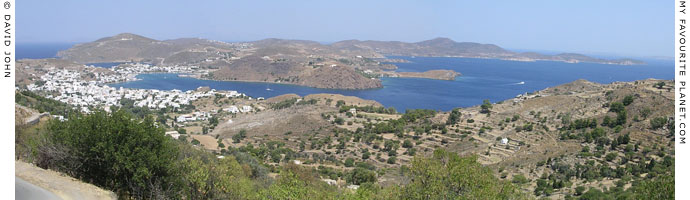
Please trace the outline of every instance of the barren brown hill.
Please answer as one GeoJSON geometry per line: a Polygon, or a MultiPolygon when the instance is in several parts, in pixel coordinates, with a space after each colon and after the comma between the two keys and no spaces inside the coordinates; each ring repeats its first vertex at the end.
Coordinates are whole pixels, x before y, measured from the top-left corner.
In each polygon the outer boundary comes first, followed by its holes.
{"type": "Polygon", "coordinates": [[[323,88],[355,89],[366,89],[383,87],[379,79],[367,78],[361,75],[351,68],[342,66],[333,66],[331,67],[322,67],[312,71],[310,71],[303,76],[305,78],[299,81],[300,85],[323,88]]]}
{"type": "Polygon", "coordinates": [[[273,97],[266,99],[264,102],[271,104],[278,103],[283,101],[298,98],[302,98],[298,95],[293,93],[289,93],[291,94],[286,94],[273,97]]]}
{"type": "MultiPolygon", "coordinates": [[[[81,63],[110,62],[152,62],[156,63],[165,61],[166,58],[171,57],[171,59],[181,63],[189,61],[185,60],[180,61],[177,57],[181,57],[189,56],[190,52],[202,53],[204,52],[208,53],[207,48],[211,48],[215,50],[220,50],[230,51],[233,47],[226,43],[200,39],[189,38],[161,41],[129,33],[124,33],[109,37],[102,38],[93,42],[78,44],[69,49],[58,52],[57,56],[61,58],[81,63]]],[[[218,55],[209,54],[205,54],[204,59],[211,57],[218,57],[218,55]]]]}
{"type": "Polygon", "coordinates": [[[370,79],[363,76],[350,67],[337,65],[319,67],[315,68],[302,66],[298,63],[292,60],[285,60],[275,61],[269,57],[248,56],[231,63],[221,63],[222,61],[215,63],[220,69],[214,72],[211,76],[212,79],[219,80],[244,81],[274,82],[300,85],[319,88],[346,89],[365,89],[382,87],[381,81],[377,79],[370,79]]]}
{"type": "MultiPolygon", "coordinates": [[[[333,101],[331,102],[336,102],[341,100],[345,102],[346,105],[367,106],[373,106],[378,107],[383,106],[382,104],[376,101],[372,100],[362,99],[358,97],[352,96],[346,96],[339,94],[312,94],[304,97],[305,100],[316,99],[320,101],[326,102],[329,98],[333,101]]],[[[332,104],[335,105],[335,103],[332,104]]]]}

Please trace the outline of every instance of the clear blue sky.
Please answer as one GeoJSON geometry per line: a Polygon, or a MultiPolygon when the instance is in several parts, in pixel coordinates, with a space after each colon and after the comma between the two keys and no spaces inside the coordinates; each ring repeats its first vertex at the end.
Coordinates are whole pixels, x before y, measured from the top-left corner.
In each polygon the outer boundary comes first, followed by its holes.
{"type": "Polygon", "coordinates": [[[422,1],[385,0],[365,1],[219,1],[154,1],[150,0],[124,1],[107,0],[101,1],[85,1],[67,0],[62,1],[22,0],[17,2],[17,43],[47,43],[86,42],[124,32],[129,32],[157,39],[171,39],[183,37],[197,37],[227,41],[247,41],[268,38],[302,39],[329,42],[349,39],[372,40],[393,40],[413,42],[439,37],[448,37],[454,40],[496,44],[508,49],[527,49],[632,56],[673,56],[673,1],[628,0],[516,1],[422,1]]]}

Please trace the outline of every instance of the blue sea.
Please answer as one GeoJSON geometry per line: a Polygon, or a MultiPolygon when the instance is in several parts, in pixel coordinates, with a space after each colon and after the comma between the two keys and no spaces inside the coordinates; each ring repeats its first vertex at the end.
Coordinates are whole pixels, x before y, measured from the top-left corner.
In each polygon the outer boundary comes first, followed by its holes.
{"type": "MultiPolygon", "coordinates": [[[[67,50],[75,44],[69,43],[52,43],[46,44],[42,43],[34,44],[29,44],[23,43],[21,44],[17,44],[15,50],[17,51],[16,60],[25,59],[30,59],[53,58],[57,58],[57,52],[61,50],[67,50]]],[[[123,63],[121,62],[108,62],[104,63],[88,63],[85,65],[93,65],[97,67],[110,68],[123,63]]]]}
{"type": "MultiPolygon", "coordinates": [[[[414,78],[382,78],[383,88],[363,90],[351,90],[323,89],[283,84],[203,80],[185,77],[179,77],[175,74],[142,74],[138,76],[139,81],[111,84],[111,86],[116,87],[169,90],[173,89],[192,90],[202,86],[207,86],[219,90],[235,90],[253,97],[263,97],[268,98],[292,92],[301,96],[317,93],[334,93],[375,100],[387,107],[393,107],[402,112],[407,109],[421,108],[447,111],[457,107],[467,107],[480,104],[485,98],[495,102],[512,98],[519,94],[536,91],[581,79],[604,84],[619,81],[631,81],[652,78],[670,80],[674,78],[673,60],[657,60],[643,59],[649,64],[628,66],[587,63],[569,63],[548,61],[524,62],[492,59],[417,57],[390,57],[408,59],[411,63],[392,63],[399,67],[398,71],[420,72],[435,69],[451,69],[463,74],[452,81],[414,78]]],[[[46,51],[25,51],[23,54],[18,45],[18,58],[30,58],[53,57],[58,50],[69,48],[72,45],[49,45],[46,51]]],[[[96,66],[109,67],[114,63],[103,63],[96,66]]]]}
{"type": "Polygon", "coordinates": [[[73,46],[73,43],[17,43],[15,48],[16,52],[16,60],[25,59],[30,59],[51,58],[56,58],[57,52],[61,50],[65,50],[73,46]]]}

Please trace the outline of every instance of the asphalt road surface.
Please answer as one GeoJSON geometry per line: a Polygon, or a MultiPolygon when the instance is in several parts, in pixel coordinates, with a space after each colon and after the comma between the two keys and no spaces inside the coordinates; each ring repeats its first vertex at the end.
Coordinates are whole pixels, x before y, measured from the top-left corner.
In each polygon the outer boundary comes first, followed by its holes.
{"type": "Polygon", "coordinates": [[[60,200],[60,198],[51,192],[25,181],[18,177],[15,177],[15,199],[18,200],[60,200]]]}

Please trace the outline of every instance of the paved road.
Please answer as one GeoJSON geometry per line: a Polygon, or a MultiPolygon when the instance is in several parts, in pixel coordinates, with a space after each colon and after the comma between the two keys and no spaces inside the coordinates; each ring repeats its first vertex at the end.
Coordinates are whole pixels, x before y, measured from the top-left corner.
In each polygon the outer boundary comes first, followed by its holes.
{"type": "Polygon", "coordinates": [[[36,199],[47,200],[60,200],[62,199],[51,192],[25,181],[18,177],[15,177],[15,200],[32,200],[36,199]]]}

